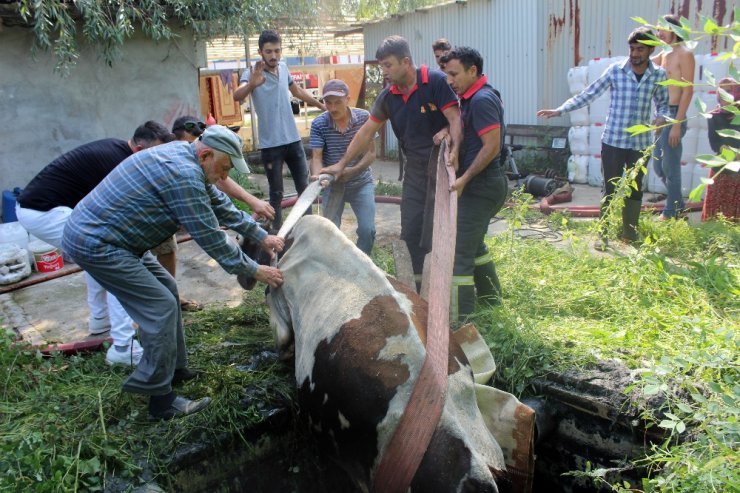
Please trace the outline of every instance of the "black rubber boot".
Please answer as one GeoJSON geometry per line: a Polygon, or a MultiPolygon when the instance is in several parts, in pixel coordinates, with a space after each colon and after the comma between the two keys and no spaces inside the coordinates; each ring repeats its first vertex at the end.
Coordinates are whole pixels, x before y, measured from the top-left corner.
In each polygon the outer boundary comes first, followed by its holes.
{"type": "Polygon", "coordinates": [[[622,214],[623,226],[622,239],[631,243],[639,240],[638,229],[638,225],[641,208],[641,200],[625,199],[622,214]]]}
{"type": "Polygon", "coordinates": [[[494,263],[491,261],[484,264],[475,266],[474,273],[474,281],[477,294],[478,303],[482,306],[489,307],[499,304],[501,300],[501,288],[499,279],[498,279],[494,263]]]}

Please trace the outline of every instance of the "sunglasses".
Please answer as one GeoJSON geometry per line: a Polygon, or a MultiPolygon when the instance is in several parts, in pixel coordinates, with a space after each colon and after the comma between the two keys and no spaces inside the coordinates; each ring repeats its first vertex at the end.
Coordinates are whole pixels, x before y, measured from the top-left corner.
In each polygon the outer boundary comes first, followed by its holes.
{"type": "Polygon", "coordinates": [[[206,124],[203,122],[186,122],[181,126],[173,130],[183,129],[189,132],[192,132],[197,129],[201,134],[206,128],[206,124]]]}

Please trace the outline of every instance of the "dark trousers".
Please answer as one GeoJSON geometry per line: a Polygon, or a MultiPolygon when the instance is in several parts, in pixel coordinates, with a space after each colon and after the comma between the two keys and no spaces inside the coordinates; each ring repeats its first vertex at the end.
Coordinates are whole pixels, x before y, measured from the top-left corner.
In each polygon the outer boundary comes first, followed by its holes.
{"type": "MultiPolygon", "coordinates": [[[[643,150],[623,149],[602,143],[602,149],[601,153],[602,161],[602,172],[604,180],[604,186],[602,190],[602,195],[605,199],[602,207],[605,208],[613,196],[615,189],[615,183],[622,175],[626,170],[634,167],[643,154],[643,150]]],[[[636,179],[637,190],[631,188],[631,195],[628,197],[636,201],[641,201],[643,196],[642,187],[642,183],[644,176],[644,172],[640,171],[636,179]]]]}
{"type": "Polygon", "coordinates": [[[508,185],[506,177],[499,165],[486,169],[469,182],[458,200],[457,229],[451,305],[452,321],[457,320],[461,322],[472,313],[475,305],[476,291],[479,298],[484,297],[489,301],[500,296],[500,287],[493,262],[484,241],[491,218],[499,212],[504,204],[508,193],[508,185]]]}
{"type": "Polygon", "coordinates": [[[269,186],[269,202],[275,210],[275,217],[273,224],[273,229],[279,229],[282,224],[282,216],[281,203],[283,199],[284,189],[282,172],[283,168],[283,161],[287,164],[299,196],[308,185],[308,171],[305,153],[300,140],[293,143],[280,146],[262,149],[261,156],[269,186]]]}
{"type": "Polygon", "coordinates": [[[423,268],[424,259],[429,249],[422,245],[422,234],[425,218],[425,211],[427,195],[428,179],[428,161],[407,159],[405,165],[402,191],[401,212],[401,239],[406,242],[410,255],[413,271],[418,281],[420,281],[423,268]]]}

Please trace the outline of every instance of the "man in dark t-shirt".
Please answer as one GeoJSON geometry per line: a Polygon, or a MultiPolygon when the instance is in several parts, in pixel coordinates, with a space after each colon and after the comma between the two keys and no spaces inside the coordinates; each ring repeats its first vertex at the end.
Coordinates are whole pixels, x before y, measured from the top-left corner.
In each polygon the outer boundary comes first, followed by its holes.
{"type": "Polygon", "coordinates": [[[483,59],[477,50],[467,47],[457,47],[442,58],[449,82],[460,98],[464,135],[457,177],[451,188],[459,193],[455,261],[453,271],[451,317],[453,323],[462,322],[475,308],[476,294],[479,303],[491,305],[500,298],[500,286],[493,261],[483,241],[491,219],[503,206],[508,190],[507,180],[504,174],[500,157],[504,143],[505,131],[502,102],[483,73],[483,59]]]}
{"type": "Polygon", "coordinates": [[[408,43],[403,37],[395,35],[383,40],[376,53],[376,57],[390,85],[383,89],[374,103],[369,119],[358,132],[340,161],[321,171],[337,175],[337,180],[342,181],[342,171],[353,159],[366,150],[374,135],[386,120],[390,120],[394,132],[406,157],[401,208],[401,237],[407,244],[417,285],[421,282],[424,257],[430,248],[421,242],[425,220],[430,224],[434,209],[427,207],[427,193],[433,194],[434,190],[427,191],[428,175],[435,176],[436,170],[430,167],[429,160],[434,146],[433,137],[449,124],[450,146],[450,162],[456,169],[458,151],[462,138],[460,115],[457,98],[447,82],[443,72],[422,66],[417,69],[412,60],[408,43]]]}
{"type": "MultiPolygon", "coordinates": [[[[111,138],[95,141],[78,147],[58,157],[39,172],[24,189],[17,199],[16,214],[21,225],[33,235],[57,248],[61,248],[63,230],[69,216],[76,205],[90,192],[120,163],[135,152],[172,140],[173,136],[165,126],[153,121],[149,121],[137,128],[132,139],[128,141],[111,138]]],[[[106,355],[106,362],[110,364],[122,364],[136,366],[144,351],[134,338],[133,322],[115,297],[106,292],[93,278],[86,274],[88,293],[88,304],[90,309],[89,330],[91,335],[101,334],[109,330],[113,343],[106,355]]]]}

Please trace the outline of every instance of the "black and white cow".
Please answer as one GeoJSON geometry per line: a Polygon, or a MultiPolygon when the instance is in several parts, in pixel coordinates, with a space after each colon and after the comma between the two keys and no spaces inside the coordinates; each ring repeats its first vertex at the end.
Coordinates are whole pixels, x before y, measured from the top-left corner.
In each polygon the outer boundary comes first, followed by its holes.
{"type": "MultiPolygon", "coordinates": [[[[370,491],[375,470],[406,406],[413,386],[425,358],[427,306],[425,301],[403,285],[388,277],[329,221],[319,216],[305,216],[291,233],[292,244],[279,262],[285,284],[268,294],[271,321],[279,351],[286,352],[294,343],[296,379],[302,413],[306,413],[311,427],[320,434],[362,491],[370,491]]],[[[451,338],[448,365],[449,385],[443,412],[427,451],[411,484],[412,492],[496,492],[505,481],[506,470],[501,449],[486,427],[476,403],[472,372],[460,347],[451,338]]]]}

